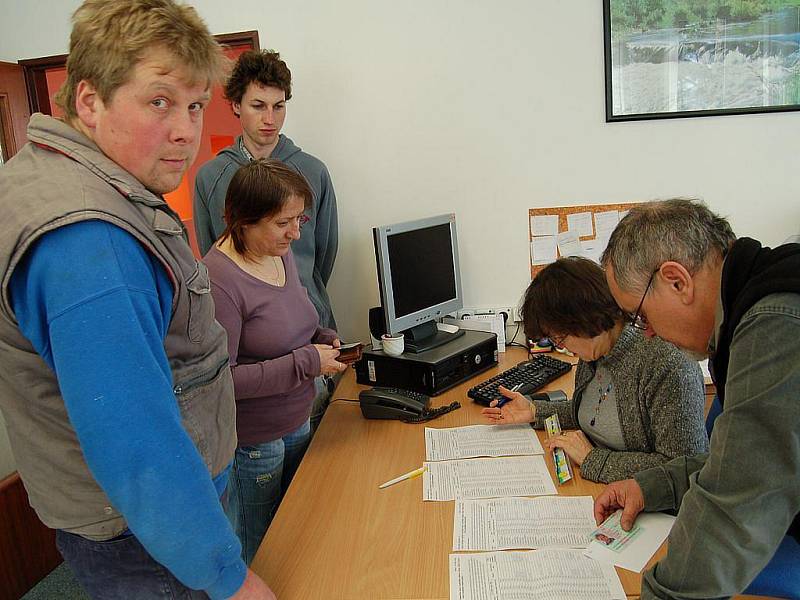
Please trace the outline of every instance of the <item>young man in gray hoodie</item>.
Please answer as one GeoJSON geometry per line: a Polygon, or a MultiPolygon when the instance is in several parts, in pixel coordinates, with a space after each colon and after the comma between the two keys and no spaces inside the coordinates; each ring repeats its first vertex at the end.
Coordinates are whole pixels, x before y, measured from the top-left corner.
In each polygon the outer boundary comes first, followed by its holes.
{"type": "Polygon", "coordinates": [[[240,56],[225,87],[225,96],[242,125],[242,135],[199,170],[195,180],[194,202],[194,223],[200,253],[205,255],[226,227],[223,217],[226,192],[231,179],[239,167],[259,158],[272,158],[280,160],[306,177],[314,193],[313,206],[309,208],[300,239],[293,243],[292,248],[302,282],[319,315],[321,327],[337,329],[326,287],[334,266],[338,245],[338,224],[335,192],[327,169],[323,162],[302,150],[288,137],[280,133],[286,116],[286,103],[291,97],[291,73],[279,53],[270,51],[247,51],[240,56]]]}
{"type": "MultiPolygon", "coordinates": [[[[335,192],[327,169],[323,162],[300,149],[291,139],[280,133],[286,117],[286,103],[291,97],[291,72],[277,52],[252,50],[241,54],[225,87],[225,96],[242,125],[242,135],[199,170],[196,177],[193,203],[195,231],[201,255],[205,255],[225,229],[223,214],[228,186],[237,169],[253,160],[271,158],[280,160],[304,176],[313,190],[313,204],[307,211],[300,238],[291,245],[301,281],[318,313],[321,327],[337,330],[326,286],[333,269],[338,247],[338,222],[335,192]]],[[[316,382],[317,394],[311,414],[312,430],[316,427],[324,412],[333,385],[331,381],[321,377],[316,382]]]]}

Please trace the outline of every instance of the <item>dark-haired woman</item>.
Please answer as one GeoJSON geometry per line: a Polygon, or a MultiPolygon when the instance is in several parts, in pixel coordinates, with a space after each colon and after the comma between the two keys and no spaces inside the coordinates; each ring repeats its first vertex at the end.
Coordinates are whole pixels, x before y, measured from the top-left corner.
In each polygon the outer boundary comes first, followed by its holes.
{"type": "Polygon", "coordinates": [[[512,399],[500,409],[490,407],[482,411],[494,423],[532,422],[537,429],[543,427],[545,418],[556,412],[563,430],[576,429],[548,442],[548,448],[562,447],[586,479],[606,483],[631,477],[636,473],[684,455],[692,455],[708,451],[708,440],[704,424],[704,385],[699,365],[675,347],[659,339],[645,337],[637,319],[623,314],[611,295],[602,268],[587,259],[571,257],[560,259],[545,268],[531,283],[526,292],[522,313],[526,335],[530,340],[548,336],[556,345],[565,347],[579,357],[575,378],[575,392],[570,402],[533,401],[519,393],[501,389],[502,393],[512,399]]]}
{"type": "Polygon", "coordinates": [[[345,369],[345,365],[337,361],[339,340],[335,331],[320,327],[317,313],[300,281],[290,247],[291,242],[299,238],[305,210],[311,203],[312,193],[304,177],[276,160],[258,160],[239,168],[228,187],[225,205],[226,230],[204,259],[210,274],[217,319],[227,331],[229,352],[236,399],[238,444],[228,490],[228,515],[242,543],[244,560],[250,563],[308,445],[310,437],[309,416],[315,392],[314,379],[321,375],[332,375],[345,369]]]}

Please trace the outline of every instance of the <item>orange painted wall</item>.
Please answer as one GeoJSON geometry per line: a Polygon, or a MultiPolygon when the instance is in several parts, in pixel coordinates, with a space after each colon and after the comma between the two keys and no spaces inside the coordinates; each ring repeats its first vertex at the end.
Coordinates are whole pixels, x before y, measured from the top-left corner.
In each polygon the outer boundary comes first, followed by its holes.
{"type": "Polygon", "coordinates": [[[63,117],[63,112],[56,104],[54,98],[55,94],[60,88],[66,79],[66,67],[48,69],[45,74],[46,78],[49,100],[52,113],[52,116],[59,118],[63,117]]]}

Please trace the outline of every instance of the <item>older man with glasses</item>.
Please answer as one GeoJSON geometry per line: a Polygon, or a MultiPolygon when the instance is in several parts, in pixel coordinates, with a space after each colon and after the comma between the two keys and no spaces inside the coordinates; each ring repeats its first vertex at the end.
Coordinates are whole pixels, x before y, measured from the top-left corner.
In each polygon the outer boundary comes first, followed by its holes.
{"type": "Polygon", "coordinates": [[[643,577],[642,598],[722,598],[743,592],[780,548],[795,551],[800,533],[800,401],[800,244],[787,244],[770,250],[751,238],[736,238],[728,222],[697,201],[678,199],[647,204],[631,210],[612,235],[602,259],[611,292],[623,311],[635,310],[632,318],[649,333],[671,342],[691,353],[710,355],[712,370],[723,410],[716,421],[709,454],[680,458],[607,486],[594,505],[598,523],[621,507],[623,528],[630,529],[639,511],[680,510],[670,536],[668,555],[643,577]]]}

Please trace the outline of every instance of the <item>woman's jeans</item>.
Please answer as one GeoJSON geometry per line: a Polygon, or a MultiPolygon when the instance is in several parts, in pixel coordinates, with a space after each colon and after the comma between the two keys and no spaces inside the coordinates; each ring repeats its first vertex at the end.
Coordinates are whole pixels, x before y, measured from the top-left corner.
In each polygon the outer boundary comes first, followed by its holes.
{"type": "Polygon", "coordinates": [[[230,476],[226,513],[242,545],[242,556],[246,564],[250,565],[285,492],[289,485],[310,442],[310,425],[307,419],[298,429],[276,440],[253,446],[244,446],[237,448],[230,476]]]}
{"type": "Polygon", "coordinates": [[[315,397],[312,403],[312,407],[310,419],[311,435],[313,437],[326,411],[330,401],[331,396],[335,388],[337,380],[329,376],[319,376],[314,379],[315,389],[315,397]]]}

